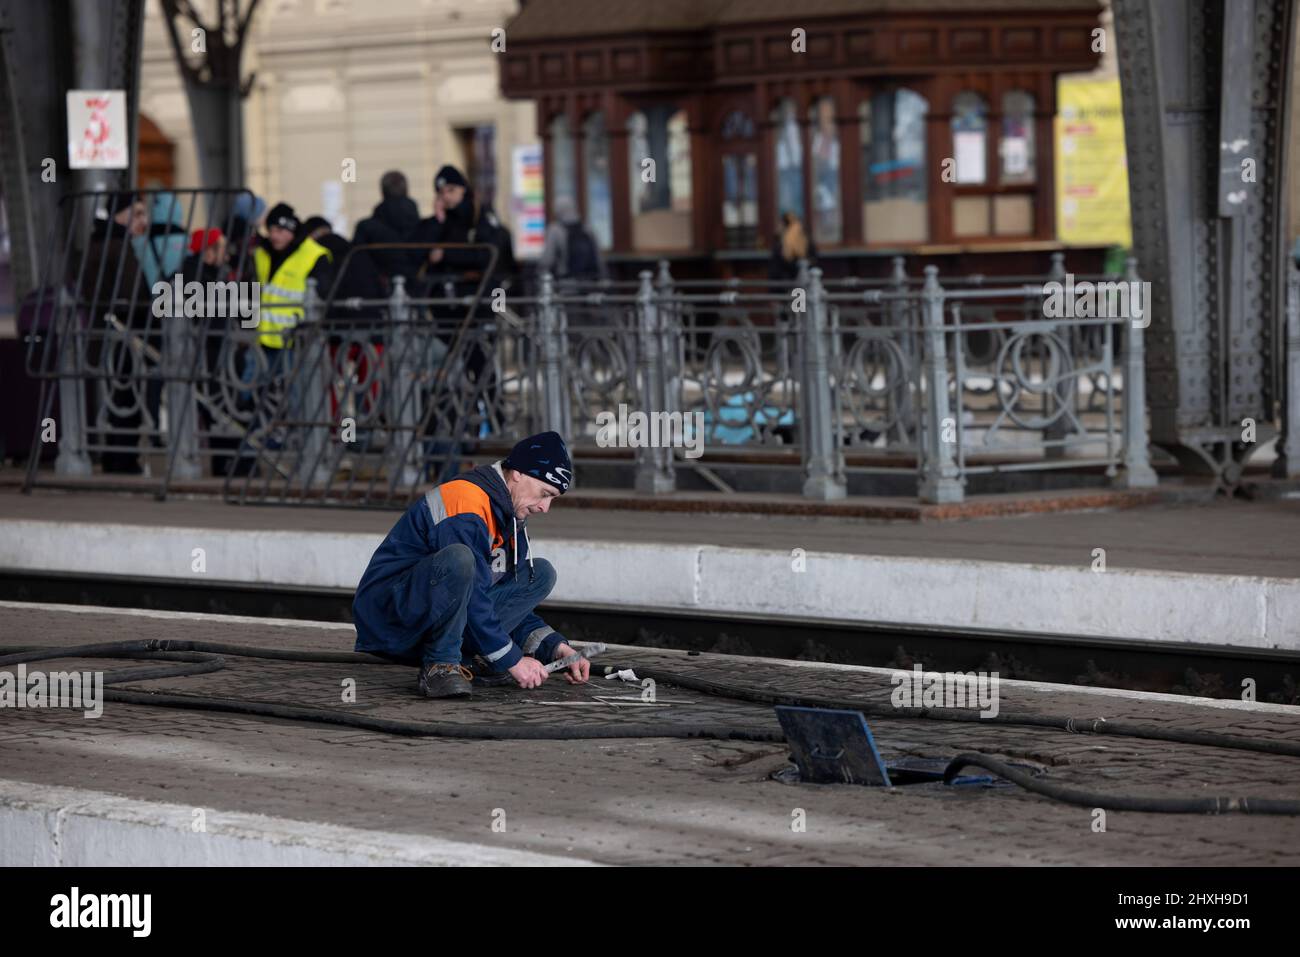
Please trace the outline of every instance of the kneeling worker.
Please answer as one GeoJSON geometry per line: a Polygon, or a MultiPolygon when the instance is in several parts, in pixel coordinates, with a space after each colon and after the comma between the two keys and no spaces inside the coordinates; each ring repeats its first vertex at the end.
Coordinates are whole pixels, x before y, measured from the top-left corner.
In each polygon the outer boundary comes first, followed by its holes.
{"type": "MultiPolygon", "coordinates": [[[[509,673],[521,688],[538,688],[548,677],[543,664],[577,653],[533,611],[555,586],[556,574],[549,561],[531,558],[526,529],[528,515],[547,512],[553,500],[570,487],[573,467],[561,436],[547,432],[520,441],[505,459],[432,488],[403,515],[373,555],[356,591],[353,610],[357,633],[356,650],[419,666],[418,690],[428,698],[469,697],[476,658],[491,672],[509,673]]],[[[591,663],[580,658],[564,675],[571,684],[587,681],[591,663]]]]}

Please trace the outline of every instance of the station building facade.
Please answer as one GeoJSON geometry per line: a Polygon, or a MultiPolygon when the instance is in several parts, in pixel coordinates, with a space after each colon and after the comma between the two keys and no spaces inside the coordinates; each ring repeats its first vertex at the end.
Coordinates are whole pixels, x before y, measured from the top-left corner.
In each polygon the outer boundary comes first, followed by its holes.
{"type": "MultiPolygon", "coordinates": [[[[465,170],[506,221],[512,218],[510,171],[513,150],[537,142],[531,107],[501,97],[490,36],[520,9],[516,0],[386,0],[382,4],[343,0],[262,0],[253,18],[244,53],[244,74],[252,79],[244,108],[246,185],[270,204],[286,200],[304,216],[321,213],[347,236],[379,200],[379,177],[390,168],[404,171],[423,216],[432,211],[434,173],[447,162],[465,170]]],[[[141,108],[163,141],[175,145],[165,164],[145,166],[149,156],[141,156],[140,185],[198,185],[199,166],[188,103],[159,3],[146,3],[141,68],[141,108]]]]}
{"type": "MultiPolygon", "coordinates": [[[[500,85],[506,98],[533,101],[544,155],[548,215],[562,196],[574,200],[612,263],[634,271],[647,261],[667,256],[677,274],[760,275],[784,212],[801,216],[828,274],[883,274],[896,253],[922,255],[948,269],[1002,273],[1043,271],[1056,241],[1053,138],[1057,76],[1096,69],[1105,43],[1098,0],[1005,0],[984,4],[937,0],[686,0],[610,4],[600,0],[527,0],[506,27],[507,48],[500,58],[500,85]]],[[[1071,259],[1100,269],[1103,249],[1083,249],[1071,259]]]]}

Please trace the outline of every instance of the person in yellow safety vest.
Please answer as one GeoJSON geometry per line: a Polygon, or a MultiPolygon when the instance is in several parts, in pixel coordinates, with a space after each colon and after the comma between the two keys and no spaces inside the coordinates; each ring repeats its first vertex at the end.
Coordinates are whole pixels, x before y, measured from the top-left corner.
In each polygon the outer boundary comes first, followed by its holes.
{"type": "Polygon", "coordinates": [[[303,320],[303,303],[309,278],[317,279],[317,293],[323,299],[327,298],[332,280],[332,257],[327,249],[306,235],[298,236],[299,221],[292,207],[280,202],[267,215],[267,241],[254,250],[254,262],[257,281],[261,284],[261,303],[258,328],[258,340],[263,349],[282,349],[286,347],[287,332],[303,320]]]}

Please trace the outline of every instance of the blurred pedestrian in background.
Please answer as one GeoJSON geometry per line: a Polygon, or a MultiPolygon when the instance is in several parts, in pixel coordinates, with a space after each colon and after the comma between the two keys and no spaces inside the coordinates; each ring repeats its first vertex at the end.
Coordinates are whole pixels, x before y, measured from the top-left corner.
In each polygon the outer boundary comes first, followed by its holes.
{"type": "Polygon", "coordinates": [[[769,263],[769,279],[793,281],[799,276],[799,260],[816,258],[815,247],[805,231],[803,223],[795,213],[787,211],[782,215],[782,228],[774,240],[771,259],[769,263]]]}
{"type": "Polygon", "coordinates": [[[537,263],[538,273],[550,272],[558,281],[602,281],[607,278],[607,270],[594,236],[581,220],[576,204],[571,197],[561,196],[554,203],[555,219],[547,228],[543,251],[537,263]]]}
{"type": "MultiPolygon", "coordinates": [[[[356,247],[372,244],[409,243],[421,223],[417,204],[409,198],[407,177],[401,172],[395,170],[384,173],[380,180],[381,200],[374,208],[371,215],[358,223],[351,244],[356,247]]],[[[393,275],[403,275],[409,284],[420,267],[405,250],[378,249],[365,252],[375,271],[382,278],[385,295],[393,275]]]]}

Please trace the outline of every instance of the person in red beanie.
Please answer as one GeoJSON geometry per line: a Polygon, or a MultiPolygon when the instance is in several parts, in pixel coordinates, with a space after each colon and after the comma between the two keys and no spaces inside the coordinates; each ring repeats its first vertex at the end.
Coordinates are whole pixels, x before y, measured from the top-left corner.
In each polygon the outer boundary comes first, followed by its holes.
{"type": "Polygon", "coordinates": [[[192,231],[188,246],[190,254],[201,257],[201,261],[205,267],[213,267],[219,269],[226,261],[227,240],[219,228],[210,228],[206,230],[200,229],[192,231]]]}

